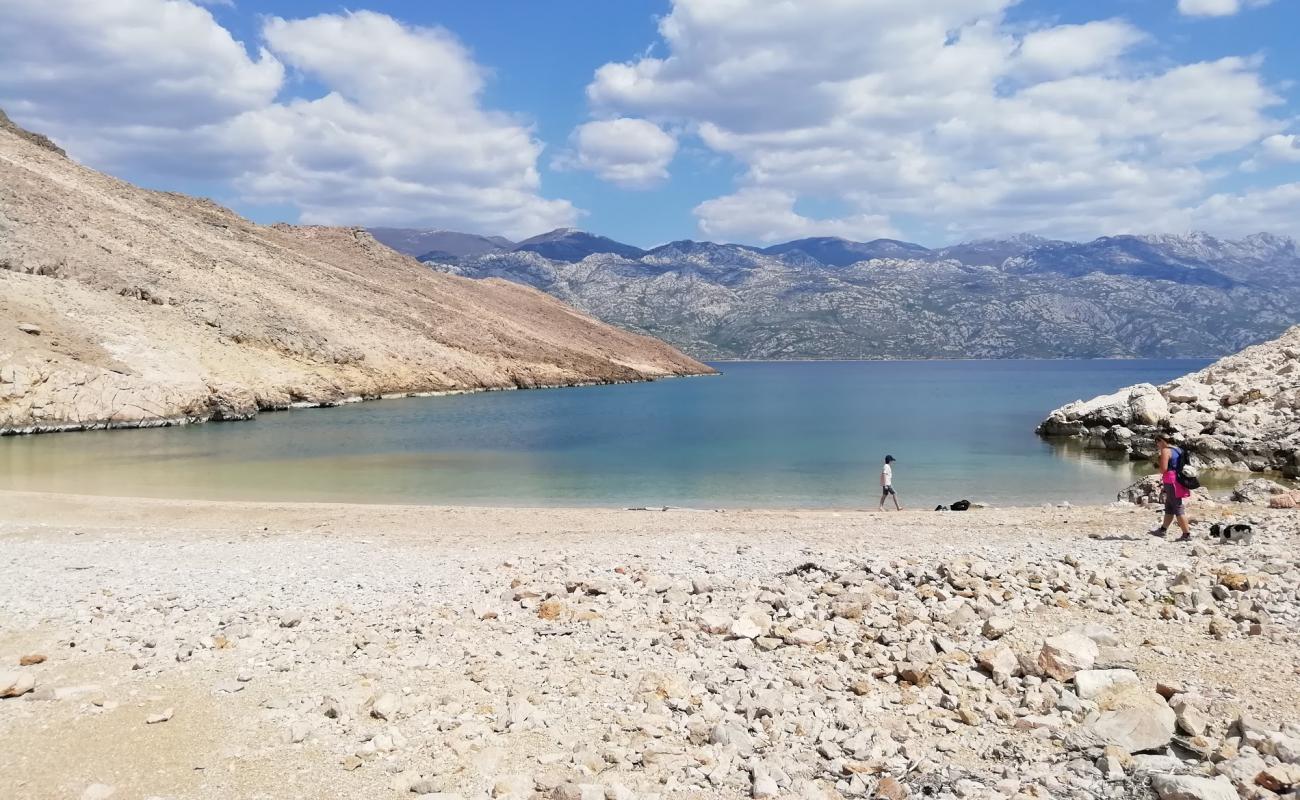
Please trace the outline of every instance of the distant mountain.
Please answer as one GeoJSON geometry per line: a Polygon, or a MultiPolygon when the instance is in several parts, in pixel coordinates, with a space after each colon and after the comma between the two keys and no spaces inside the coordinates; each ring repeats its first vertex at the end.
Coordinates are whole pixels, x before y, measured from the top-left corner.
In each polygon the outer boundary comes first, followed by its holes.
{"type": "Polygon", "coordinates": [[[866,243],[852,241],[836,237],[816,237],[792,241],[772,246],[760,251],[767,255],[787,255],[798,251],[827,266],[844,267],[866,260],[886,258],[924,258],[930,253],[929,249],[920,245],[889,239],[877,239],[866,243]]]}
{"type": "Polygon", "coordinates": [[[441,258],[458,258],[475,256],[513,249],[514,243],[500,236],[486,236],[448,231],[393,228],[368,228],[369,233],[383,244],[399,252],[416,257],[426,257],[426,261],[441,258]]]}
{"type": "MultiPolygon", "coordinates": [[[[576,258],[583,250],[560,249],[564,259],[521,249],[456,259],[428,259],[437,269],[471,277],[500,277],[535,286],[610,322],[665,339],[699,358],[1180,357],[1222,355],[1273,337],[1300,320],[1300,262],[1293,240],[1264,234],[1228,241],[1198,233],[1185,236],[1115,236],[1084,243],[1050,241],[1030,236],[972,242],[936,249],[889,240],[860,243],[830,238],[800,240],[760,250],[740,245],[679,240],[650,250],[603,251],[576,258]]],[[[570,231],[551,239],[585,241],[570,231]]]]}
{"type": "Polygon", "coordinates": [[[546,258],[559,261],[572,262],[580,261],[588,256],[596,254],[611,254],[629,258],[638,258],[646,252],[639,248],[618,242],[611,239],[570,228],[561,228],[527,239],[515,246],[514,251],[536,253],[546,258]]]}

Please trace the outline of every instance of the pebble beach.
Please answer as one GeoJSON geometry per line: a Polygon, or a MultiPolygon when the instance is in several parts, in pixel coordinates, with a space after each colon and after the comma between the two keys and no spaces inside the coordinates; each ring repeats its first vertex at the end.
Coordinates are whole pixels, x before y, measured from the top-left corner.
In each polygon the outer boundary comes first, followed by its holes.
{"type": "Polygon", "coordinates": [[[0,679],[0,796],[8,798],[638,798],[851,797],[1269,799],[1295,793],[1300,776],[1300,518],[1262,505],[1201,503],[1195,509],[1197,540],[1188,546],[1146,536],[1155,514],[1135,505],[972,510],[968,512],[592,510],[223,503],[4,492],[0,501],[0,679]],[[1256,534],[1249,544],[1217,544],[1206,536],[1210,521],[1250,521],[1256,534]]]}

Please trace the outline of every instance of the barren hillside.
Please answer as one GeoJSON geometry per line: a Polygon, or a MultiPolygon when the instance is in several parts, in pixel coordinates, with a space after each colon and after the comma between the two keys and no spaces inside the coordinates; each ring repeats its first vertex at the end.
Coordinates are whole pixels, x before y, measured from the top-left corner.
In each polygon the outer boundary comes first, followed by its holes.
{"type": "Polygon", "coordinates": [[[248,417],[260,410],[411,392],[625,381],[708,372],[708,368],[658,341],[601,324],[536,290],[501,280],[474,280],[440,274],[379,244],[361,229],[256,225],[206,200],[142,189],[71,162],[45,138],[20,130],[0,113],[0,434],[248,417]]]}

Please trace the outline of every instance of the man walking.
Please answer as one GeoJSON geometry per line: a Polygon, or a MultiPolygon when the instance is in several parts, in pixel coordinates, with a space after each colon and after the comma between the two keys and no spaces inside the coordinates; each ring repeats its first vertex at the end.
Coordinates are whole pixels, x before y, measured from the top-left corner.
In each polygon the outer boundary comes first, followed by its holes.
{"type": "Polygon", "coordinates": [[[892,484],[892,478],[893,474],[892,465],[896,460],[892,455],[886,455],[880,478],[882,492],[878,511],[885,511],[885,500],[892,497],[896,510],[901,511],[902,509],[895,491],[892,484]]]}

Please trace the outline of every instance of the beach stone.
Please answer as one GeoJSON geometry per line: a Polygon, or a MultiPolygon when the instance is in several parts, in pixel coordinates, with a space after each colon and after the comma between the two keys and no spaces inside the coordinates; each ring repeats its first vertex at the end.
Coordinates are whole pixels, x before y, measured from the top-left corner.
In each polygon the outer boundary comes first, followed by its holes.
{"type": "Polygon", "coordinates": [[[29,672],[14,672],[0,672],[0,698],[18,697],[32,691],[35,685],[35,675],[29,672]]]}
{"type": "Polygon", "coordinates": [[[1136,673],[1126,669],[1110,669],[1106,670],[1083,670],[1075,673],[1073,677],[1075,683],[1077,696],[1086,700],[1094,700],[1106,693],[1111,692],[1122,686],[1139,684],[1139,679],[1136,673]]]}
{"type": "Polygon", "coordinates": [[[892,776],[886,775],[879,780],[875,788],[873,796],[876,800],[905,800],[908,796],[908,792],[905,786],[892,776]]]}
{"type": "Polygon", "coordinates": [[[1300,766],[1284,763],[1267,768],[1258,774],[1254,780],[1255,784],[1278,794],[1289,793],[1300,788],[1300,766]]]}
{"type": "Polygon", "coordinates": [[[116,788],[111,785],[100,783],[96,783],[88,786],[83,790],[80,796],[80,800],[107,800],[116,794],[116,788]]]}
{"type": "Polygon", "coordinates": [[[977,656],[977,664],[997,679],[1005,680],[1016,675],[1020,670],[1020,661],[1016,654],[1008,646],[1002,644],[982,650],[977,656]]]}
{"type": "Polygon", "coordinates": [[[305,720],[297,720],[292,723],[287,732],[287,737],[290,743],[296,744],[305,741],[311,734],[313,727],[309,721],[305,720]]]}
{"type": "Polygon", "coordinates": [[[780,792],[779,786],[774,778],[767,774],[759,772],[753,779],[751,790],[751,798],[770,798],[778,796],[780,792]]]}
{"type": "Polygon", "coordinates": [[[303,612],[296,610],[289,610],[281,613],[279,624],[281,628],[294,628],[299,626],[302,622],[304,617],[303,612]]]}
{"type": "Polygon", "coordinates": [[[729,630],[730,635],[735,638],[754,639],[764,634],[764,630],[751,618],[746,616],[736,620],[730,625],[729,630]]]}
{"type": "Polygon", "coordinates": [[[1008,617],[996,616],[986,620],[983,626],[982,631],[983,636],[990,639],[998,639],[1014,630],[1015,625],[1014,621],[1008,617]]]}
{"type": "Polygon", "coordinates": [[[554,596],[541,602],[538,608],[537,616],[541,619],[551,621],[559,619],[563,612],[565,607],[563,602],[554,596]]]}
{"type": "Polygon", "coordinates": [[[1231,781],[1221,777],[1210,778],[1187,775],[1155,775],[1152,780],[1152,786],[1161,800],[1239,800],[1237,792],[1231,781]]]}
{"type": "Polygon", "coordinates": [[[163,711],[151,715],[146,718],[145,723],[150,725],[168,722],[174,715],[174,708],[168,708],[163,711]]]}
{"type": "Polygon", "coordinates": [[[36,325],[28,323],[21,323],[17,325],[17,329],[21,332],[29,335],[38,336],[42,335],[42,329],[36,325]]]}
{"type": "Polygon", "coordinates": [[[725,635],[731,630],[732,624],[732,620],[729,615],[715,611],[708,611],[701,615],[698,623],[701,630],[707,633],[719,635],[725,635]]]}
{"type": "Polygon", "coordinates": [[[1148,693],[1140,687],[1136,688],[1125,697],[1114,691],[1108,695],[1108,702],[1119,707],[1102,713],[1086,727],[1086,735],[1096,742],[1121,748],[1130,754],[1159,749],[1169,745],[1175,732],[1176,713],[1153,693],[1148,693]]]}
{"type": "Polygon", "coordinates": [[[1065,681],[1071,679],[1077,671],[1090,669],[1098,656],[1099,650],[1095,641],[1079,632],[1071,631],[1045,640],[1039,654],[1037,663],[1042,672],[1058,680],[1065,681]]]}
{"type": "Polygon", "coordinates": [[[391,721],[395,719],[401,705],[400,698],[395,694],[386,692],[379,696],[374,702],[371,708],[370,714],[373,718],[391,721]]]}
{"type": "Polygon", "coordinates": [[[822,631],[805,627],[794,630],[786,637],[788,642],[795,645],[808,646],[814,645],[821,642],[825,639],[825,635],[822,631]]]}
{"type": "Polygon", "coordinates": [[[31,666],[41,664],[47,660],[45,655],[41,654],[28,654],[20,657],[19,662],[19,666],[31,666]]]}

